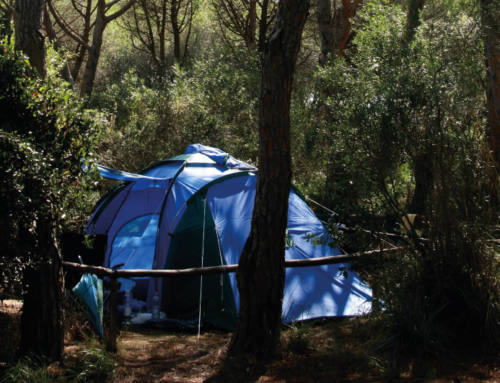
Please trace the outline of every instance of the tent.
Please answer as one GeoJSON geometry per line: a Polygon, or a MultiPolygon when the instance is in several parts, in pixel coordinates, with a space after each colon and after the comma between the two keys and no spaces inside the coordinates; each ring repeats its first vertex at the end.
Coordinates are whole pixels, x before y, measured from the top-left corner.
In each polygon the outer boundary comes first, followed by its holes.
{"type": "MultiPolygon", "coordinates": [[[[87,234],[106,235],[107,239],[104,266],[113,268],[120,264],[123,269],[171,269],[236,264],[249,234],[258,172],[256,168],[218,149],[197,144],[188,146],[184,154],[161,161],[137,174],[120,171],[100,166],[101,176],[122,182],[106,194],[98,204],[86,228],[87,234]]],[[[235,274],[215,275],[161,278],[136,278],[130,283],[122,283],[122,289],[133,289],[134,302],[142,303],[142,310],[152,311],[153,301],[159,299],[161,310],[169,318],[189,321],[201,317],[202,323],[229,329],[235,328],[239,299],[235,274]]],[[[287,269],[283,305],[283,322],[290,322],[318,317],[359,315],[370,311],[372,291],[355,272],[345,272],[348,264],[287,269]]],[[[332,240],[325,228],[307,205],[298,190],[290,190],[285,258],[290,259],[313,258],[340,254],[339,249],[332,246],[332,240]]]]}

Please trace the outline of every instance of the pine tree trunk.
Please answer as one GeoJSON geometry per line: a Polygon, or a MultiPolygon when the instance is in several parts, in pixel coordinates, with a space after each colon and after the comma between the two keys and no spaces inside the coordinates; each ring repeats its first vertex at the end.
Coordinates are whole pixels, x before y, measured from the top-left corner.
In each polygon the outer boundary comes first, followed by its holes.
{"type": "Polygon", "coordinates": [[[248,26],[246,34],[246,40],[247,46],[252,48],[255,47],[256,42],[256,38],[255,33],[256,35],[257,15],[257,0],[249,0],[248,26]]]}
{"type": "Polygon", "coordinates": [[[420,24],[420,14],[423,8],[425,0],[409,0],[408,4],[407,19],[405,34],[405,38],[408,43],[412,41],[418,28],[420,24]]]}
{"type": "Polygon", "coordinates": [[[30,63],[37,71],[41,77],[45,77],[46,71],[46,60],[45,41],[43,31],[43,19],[45,4],[45,0],[16,0],[15,5],[15,46],[17,50],[22,50],[29,58],[30,63]]]}
{"type": "Polygon", "coordinates": [[[320,50],[319,65],[324,66],[330,57],[333,51],[333,39],[334,41],[333,33],[334,33],[332,24],[333,22],[332,15],[331,4],[330,0],[318,0],[317,7],[317,17],[320,41],[320,50]]]}
{"type": "Polygon", "coordinates": [[[411,213],[422,215],[426,215],[426,211],[428,204],[428,199],[432,191],[434,185],[434,181],[432,159],[432,151],[429,150],[417,155],[414,161],[413,168],[415,183],[415,188],[410,207],[411,213]]]}
{"type": "Polygon", "coordinates": [[[174,58],[176,62],[180,62],[181,55],[180,48],[180,29],[178,17],[179,10],[179,6],[177,1],[173,1],[171,7],[171,11],[170,15],[171,21],[172,31],[174,42],[173,46],[173,50],[174,58]]]}
{"type": "Polygon", "coordinates": [[[80,92],[82,96],[90,97],[93,89],[98,63],[100,56],[104,31],[106,26],[105,9],[103,0],[99,0],[96,12],[97,12],[93,33],[92,44],[89,51],[84,73],[82,80],[80,92]]]}
{"type": "Polygon", "coordinates": [[[301,35],[308,12],[308,2],[301,0],[280,1],[277,17],[263,60],[263,68],[261,85],[259,127],[260,134],[259,155],[259,171],[251,231],[240,259],[237,275],[238,287],[240,294],[240,309],[237,327],[230,344],[230,354],[242,355],[249,353],[258,359],[264,360],[273,355],[279,340],[285,269],[284,265],[285,235],[291,179],[290,130],[290,102],[295,64],[300,46],[301,35]]]}
{"type": "Polygon", "coordinates": [[[268,22],[268,18],[269,0],[263,0],[261,4],[261,11],[259,23],[259,27],[258,48],[261,53],[262,52],[264,51],[267,39],[268,22]]]}
{"type": "Polygon", "coordinates": [[[37,232],[37,239],[39,244],[37,249],[40,255],[40,261],[26,269],[24,273],[24,280],[27,290],[25,294],[21,322],[21,328],[20,355],[33,354],[44,357],[51,361],[60,360],[63,352],[63,340],[64,336],[63,325],[63,308],[64,286],[61,255],[57,245],[54,227],[50,222],[39,222],[40,228],[37,232]]]}

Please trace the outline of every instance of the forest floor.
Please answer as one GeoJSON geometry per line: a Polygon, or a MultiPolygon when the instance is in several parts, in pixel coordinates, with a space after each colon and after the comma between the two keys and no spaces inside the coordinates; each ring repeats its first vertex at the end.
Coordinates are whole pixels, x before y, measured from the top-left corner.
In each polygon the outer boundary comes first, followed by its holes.
{"type": "MultiPolygon", "coordinates": [[[[129,328],[122,330],[118,342],[118,352],[111,358],[114,366],[113,382],[133,383],[146,382],[179,383],[214,382],[297,382],[344,382],[348,383],[375,382],[389,382],[478,383],[500,383],[500,359],[490,356],[490,360],[466,355],[460,359],[441,357],[432,365],[417,367],[415,361],[409,363],[403,373],[394,371],[384,357],[374,352],[374,341],[373,330],[364,318],[343,318],[302,323],[284,329],[282,333],[282,346],[276,358],[265,367],[242,371],[225,353],[231,334],[226,332],[214,331],[202,332],[199,338],[196,334],[169,330],[141,328],[129,328]],[[420,378],[414,377],[417,369],[420,378]]],[[[1,369],[7,367],[19,340],[20,303],[16,301],[4,301],[0,306],[0,379],[2,375],[1,369]]],[[[76,340],[68,338],[65,343],[65,367],[48,367],[54,375],[54,381],[63,381],[64,368],[80,363],[81,351],[98,344],[95,339],[76,340]]]]}

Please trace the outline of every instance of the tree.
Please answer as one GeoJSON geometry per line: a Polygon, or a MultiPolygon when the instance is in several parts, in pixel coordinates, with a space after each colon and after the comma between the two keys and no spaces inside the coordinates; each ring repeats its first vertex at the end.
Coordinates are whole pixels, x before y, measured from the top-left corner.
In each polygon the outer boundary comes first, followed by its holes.
{"type": "Polygon", "coordinates": [[[318,0],[317,7],[317,16],[320,39],[320,50],[321,50],[319,62],[323,67],[328,60],[343,56],[345,48],[352,37],[351,26],[351,20],[355,15],[363,0],[342,0],[340,6],[336,7],[336,2],[334,2],[333,16],[332,13],[332,5],[330,0],[318,0]]]}
{"type": "Polygon", "coordinates": [[[252,48],[256,48],[260,51],[263,51],[268,37],[268,30],[276,14],[275,2],[267,0],[246,0],[236,2],[232,0],[212,0],[219,24],[224,38],[229,41],[234,40],[231,36],[235,36],[244,42],[247,47],[252,48]]]}
{"type": "Polygon", "coordinates": [[[151,58],[155,66],[159,72],[166,67],[168,55],[167,50],[169,42],[171,43],[175,62],[182,62],[183,56],[187,55],[188,46],[194,13],[194,7],[193,0],[139,0],[132,8],[132,16],[128,19],[124,19],[124,24],[126,28],[131,34],[133,47],[138,50],[147,53],[151,58]],[[184,50],[181,46],[181,36],[186,31],[184,42],[184,50]],[[169,33],[171,33],[171,38],[168,37],[169,33]]]}
{"type": "Polygon", "coordinates": [[[62,11],[56,6],[54,0],[47,0],[48,9],[54,20],[56,25],[63,31],[65,36],[72,40],[77,44],[74,48],[74,57],[71,70],[71,76],[75,81],[79,78],[80,71],[90,46],[90,36],[94,22],[91,17],[95,14],[94,0],[87,0],[81,3],[72,0],[70,4],[65,3],[62,11]],[[67,21],[72,19],[72,22],[67,21]]]}
{"type": "Polygon", "coordinates": [[[44,77],[46,72],[45,67],[46,54],[45,49],[45,40],[43,30],[43,20],[45,0],[16,0],[14,16],[15,20],[15,43],[16,49],[23,51],[29,58],[31,64],[37,71],[40,76],[44,77]]]}
{"type": "Polygon", "coordinates": [[[87,0],[82,4],[72,1],[73,7],[76,14],[76,18],[82,20],[83,24],[81,32],[76,31],[71,22],[68,22],[54,6],[53,0],[48,0],[49,9],[57,24],[64,32],[68,36],[72,39],[77,42],[77,56],[72,71],[72,77],[76,80],[85,56],[87,54],[87,59],[84,72],[80,86],[80,94],[86,97],[90,97],[93,88],[102,46],[105,28],[109,25],[110,22],[120,17],[132,7],[136,0],[111,0],[107,2],[104,0],[98,0],[94,7],[94,0],[87,0]],[[90,43],[90,36],[92,30],[92,38],[90,43]]]}
{"type": "MultiPolygon", "coordinates": [[[[53,43],[54,47],[59,50],[61,48],[61,44],[53,27],[47,7],[44,7],[44,26],[48,39],[53,43]]],[[[61,76],[74,88],[74,82],[69,65],[67,61],[65,61],[62,68],[61,72],[61,76]]]]}
{"type": "Polygon", "coordinates": [[[242,354],[251,353],[258,359],[265,359],[272,355],[279,341],[285,270],[284,266],[285,232],[287,222],[288,200],[291,184],[290,127],[290,104],[295,64],[300,46],[302,32],[308,13],[309,2],[301,0],[286,0],[279,3],[276,19],[262,62],[259,125],[259,173],[250,234],[240,258],[237,279],[240,296],[240,309],[237,327],[230,344],[230,353],[242,354]]]}
{"type": "Polygon", "coordinates": [[[494,205],[496,205],[498,197],[498,176],[500,172],[500,5],[498,1],[494,0],[481,0],[480,4],[486,66],[486,91],[488,111],[487,124],[487,137],[492,160],[490,172],[490,180],[491,198],[494,205]]]}
{"type": "Polygon", "coordinates": [[[104,0],[98,0],[97,4],[96,17],[93,31],[92,42],[88,52],[88,56],[81,85],[81,93],[83,96],[90,97],[93,87],[99,59],[100,56],[104,32],[108,24],[122,15],[134,4],[136,0],[128,0],[128,2],[124,3],[119,0],[112,0],[108,2],[104,0]],[[114,12],[110,14],[107,13],[119,3],[123,5],[114,12]]]}
{"type": "MultiPolygon", "coordinates": [[[[428,144],[417,154],[413,160],[413,170],[415,181],[415,187],[411,204],[411,212],[423,215],[426,213],[427,201],[432,190],[434,182],[433,175],[433,152],[432,143],[427,140],[428,144]]],[[[421,23],[421,13],[424,6],[425,0],[409,0],[408,4],[406,26],[404,37],[404,44],[407,48],[414,38],[418,28],[421,23]]],[[[421,131],[425,132],[431,128],[423,126],[421,131]]]]}
{"type": "MultiPolygon", "coordinates": [[[[56,70],[48,70],[47,80],[38,79],[33,69],[27,65],[19,52],[12,50],[8,43],[0,45],[0,88],[10,90],[0,94],[0,197],[3,202],[0,206],[0,241],[4,248],[0,255],[0,287],[10,286],[20,279],[22,273],[24,295],[21,330],[20,354],[34,353],[50,360],[59,360],[63,350],[63,286],[61,256],[58,245],[58,228],[62,223],[62,215],[70,212],[63,210],[63,204],[71,195],[75,196],[75,182],[81,179],[81,158],[86,156],[92,140],[92,123],[84,116],[82,108],[74,94],[69,90],[67,84],[55,75],[56,70]]],[[[84,199],[81,195],[75,198],[84,199]]]]}

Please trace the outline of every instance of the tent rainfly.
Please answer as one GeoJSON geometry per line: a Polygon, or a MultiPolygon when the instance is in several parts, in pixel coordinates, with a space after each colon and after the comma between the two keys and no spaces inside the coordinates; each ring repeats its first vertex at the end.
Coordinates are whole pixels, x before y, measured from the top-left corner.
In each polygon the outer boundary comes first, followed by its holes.
{"type": "MultiPolygon", "coordinates": [[[[86,234],[107,235],[104,266],[112,268],[122,264],[121,269],[170,269],[237,264],[250,230],[258,172],[256,168],[216,148],[195,144],[187,147],[184,154],[161,161],[137,174],[133,174],[99,166],[102,177],[123,181],[106,194],[98,204],[86,228],[86,234]]],[[[201,316],[202,323],[226,329],[235,328],[239,301],[235,274],[199,276],[183,276],[164,278],[136,278],[131,281],[122,280],[122,290],[132,290],[136,306],[149,311],[159,298],[161,310],[169,319],[191,321],[201,316]]],[[[349,265],[340,264],[287,269],[281,319],[286,323],[320,317],[360,315],[371,311],[372,291],[355,272],[343,272],[349,265]]],[[[332,245],[332,239],[297,191],[293,187],[290,191],[285,255],[286,259],[303,259],[337,255],[341,252],[332,245]]]]}

